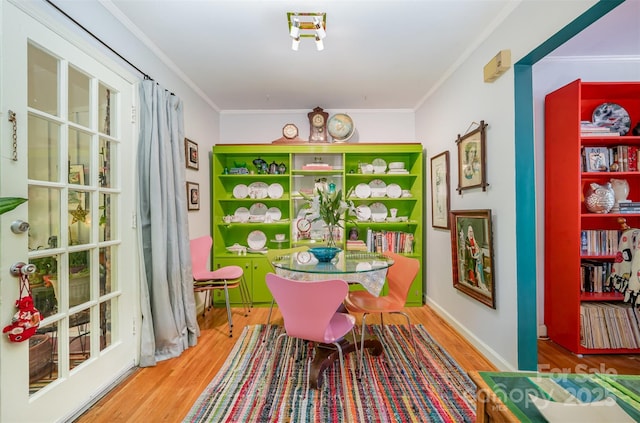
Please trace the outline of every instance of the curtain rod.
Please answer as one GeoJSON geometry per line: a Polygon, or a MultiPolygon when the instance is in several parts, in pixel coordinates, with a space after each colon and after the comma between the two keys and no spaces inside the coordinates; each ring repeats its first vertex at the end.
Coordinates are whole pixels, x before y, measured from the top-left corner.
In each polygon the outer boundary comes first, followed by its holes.
{"type": "Polygon", "coordinates": [[[49,4],[74,23],[82,29],[92,37],[103,45],[133,68],[143,75],[145,80],[153,80],[148,74],[144,72],[120,54],[85,27],[61,9],[50,0],[44,0],[49,4]]]}

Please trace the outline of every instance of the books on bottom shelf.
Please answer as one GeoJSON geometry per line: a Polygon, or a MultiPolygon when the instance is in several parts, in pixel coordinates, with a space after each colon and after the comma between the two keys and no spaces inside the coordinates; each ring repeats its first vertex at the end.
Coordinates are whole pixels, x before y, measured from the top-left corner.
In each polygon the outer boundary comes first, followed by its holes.
{"type": "Polygon", "coordinates": [[[414,245],[414,235],[410,233],[398,231],[374,231],[368,227],[367,232],[366,241],[367,251],[382,253],[388,251],[398,253],[412,254],[414,245]]]}
{"type": "Polygon", "coordinates": [[[580,306],[581,321],[580,338],[581,347],[595,349],[635,349],[640,348],[640,331],[638,310],[629,304],[619,303],[591,302],[583,302],[580,306]]]}

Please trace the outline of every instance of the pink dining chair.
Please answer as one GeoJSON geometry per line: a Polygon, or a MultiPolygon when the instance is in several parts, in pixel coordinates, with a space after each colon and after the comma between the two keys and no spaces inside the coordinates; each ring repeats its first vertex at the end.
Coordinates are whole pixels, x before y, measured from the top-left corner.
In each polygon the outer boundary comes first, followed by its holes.
{"type": "Polygon", "coordinates": [[[288,279],[270,272],[266,277],[266,282],[281,312],[284,322],[285,332],[277,337],[276,344],[281,337],[286,336],[297,338],[324,344],[333,344],[338,350],[344,389],[348,387],[346,377],[343,353],[340,341],[351,330],[356,349],[357,356],[357,344],[354,330],[355,318],[347,313],[337,312],[348,292],[348,284],[343,280],[338,279],[315,281],[299,281],[288,279]]]}
{"type": "Polygon", "coordinates": [[[390,252],[385,252],[384,255],[394,260],[394,264],[389,267],[387,274],[388,291],[387,295],[377,297],[366,291],[350,291],[344,303],[348,311],[354,313],[363,313],[360,353],[360,377],[363,367],[365,328],[367,315],[380,313],[382,326],[384,326],[383,316],[385,313],[402,315],[406,318],[413,345],[415,362],[419,364],[415,339],[411,325],[409,315],[402,310],[405,306],[410,288],[420,268],[419,260],[390,252]]]}
{"type": "Polygon", "coordinates": [[[241,297],[245,311],[245,317],[251,308],[251,297],[245,282],[243,269],[239,266],[225,266],[213,271],[208,268],[208,259],[211,253],[212,241],[212,237],[207,235],[190,240],[190,246],[192,269],[192,274],[194,282],[194,292],[205,292],[205,297],[203,315],[204,318],[207,309],[211,307],[213,300],[211,296],[211,291],[218,289],[223,289],[225,294],[225,299],[229,329],[229,337],[232,337],[232,332],[233,324],[228,289],[239,288],[241,297]]]}

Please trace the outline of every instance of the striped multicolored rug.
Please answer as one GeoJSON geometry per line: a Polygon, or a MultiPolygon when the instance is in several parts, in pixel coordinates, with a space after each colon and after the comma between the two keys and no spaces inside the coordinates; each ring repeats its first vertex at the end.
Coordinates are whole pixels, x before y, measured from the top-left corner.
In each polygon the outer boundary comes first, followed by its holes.
{"type": "Polygon", "coordinates": [[[278,326],[255,325],[246,327],[223,366],[196,402],[183,422],[347,422],[475,422],[475,386],[460,367],[431,337],[422,325],[413,325],[422,369],[414,363],[409,329],[404,326],[387,325],[383,328],[378,325],[369,325],[366,330],[383,341],[384,353],[377,357],[366,352],[362,380],[358,380],[357,357],[355,353],[345,355],[348,387],[343,386],[338,361],[326,370],[320,390],[307,389],[307,374],[314,352],[313,344],[284,336],[274,350],[276,338],[284,328],[278,326]]]}

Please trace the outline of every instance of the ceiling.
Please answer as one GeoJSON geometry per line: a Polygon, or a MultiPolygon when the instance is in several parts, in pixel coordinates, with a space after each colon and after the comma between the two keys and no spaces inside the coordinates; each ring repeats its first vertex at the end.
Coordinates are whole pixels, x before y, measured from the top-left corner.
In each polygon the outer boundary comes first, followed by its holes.
{"type": "MultiPolygon", "coordinates": [[[[475,49],[518,3],[510,0],[341,0],[327,1],[173,0],[100,0],[117,18],[136,33],[194,88],[219,110],[285,110],[312,109],[319,105],[326,109],[414,109],[475,49]],[[298,51],[292,51],[286,12],[326,12],[326,34],[323,51],[317,51],[312,38],[302,39],[298,51]]],[[[600,50],[610,55],[613,46],[618,54],[631,54],[618,37],[602,36],[614,30],[599,30],[604,21],[622,21],[630,27],[627,33],[616,23],[615,34],[629,34],[636,57],[640,52],[640,31],[637,24],[640,0],[629,0],[592,26],[598,25],[598,32],[586,30],[557,51],[565,55],[594,55],[600,50]]]]}

